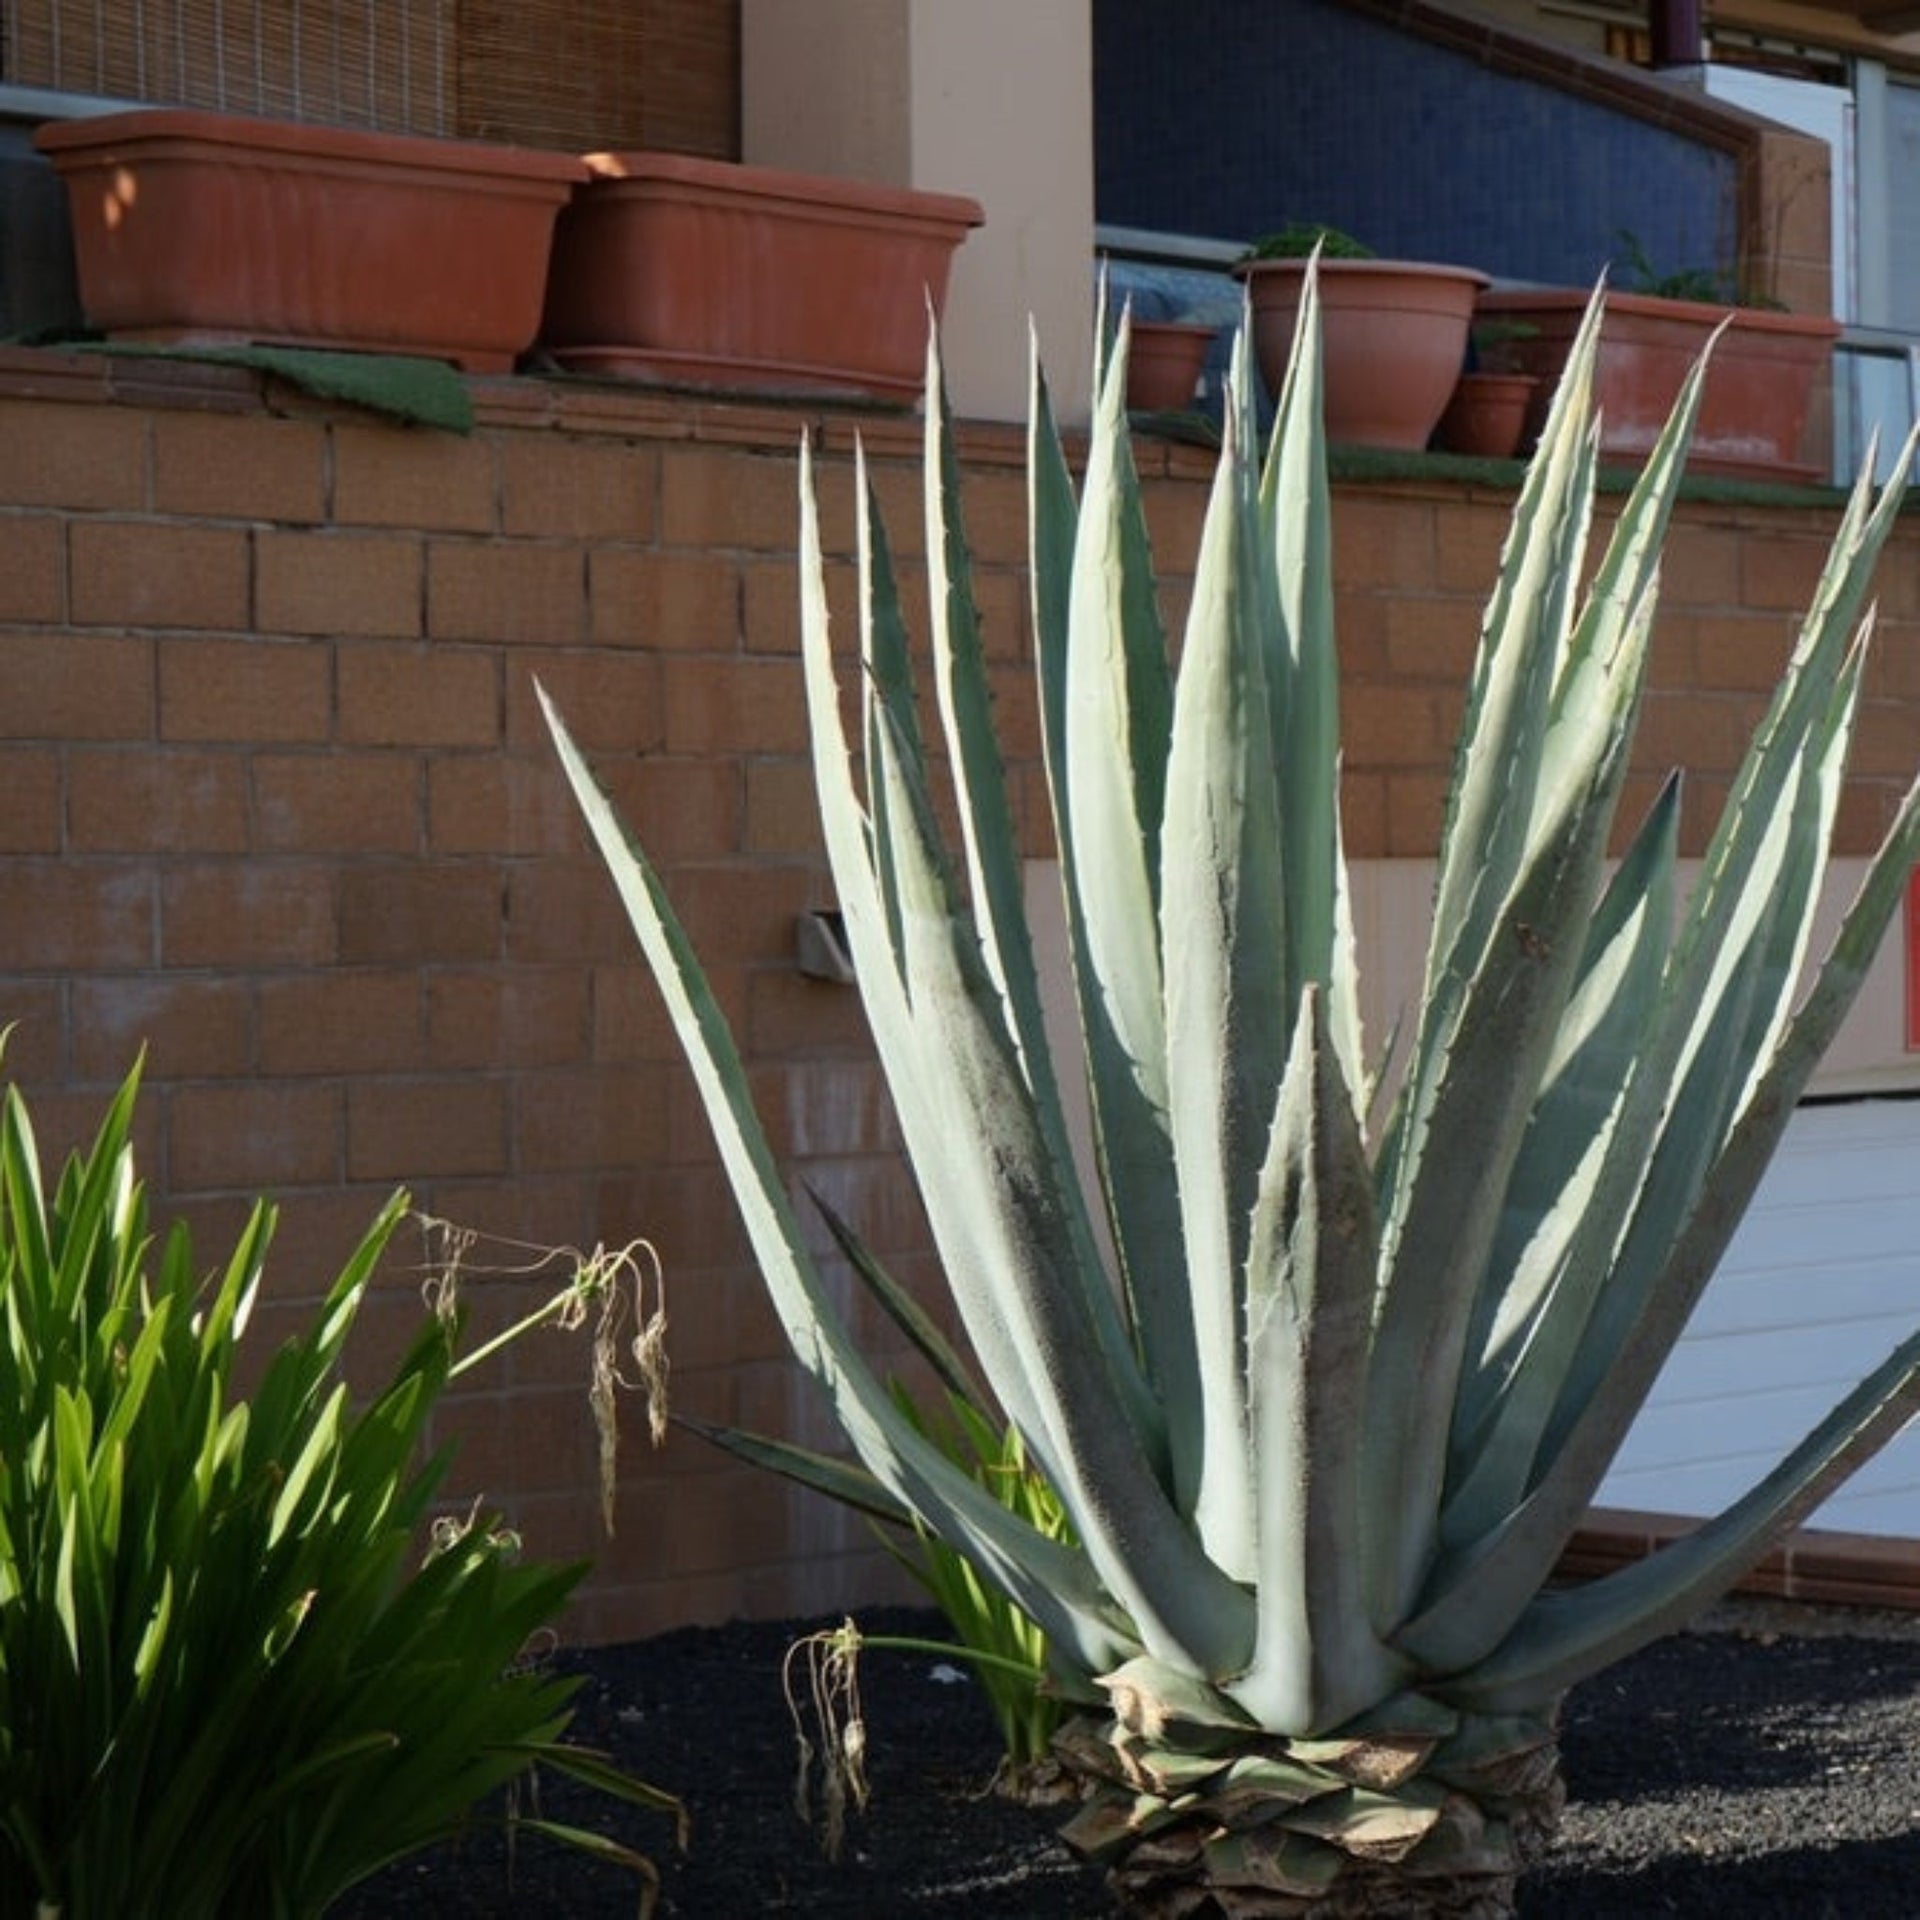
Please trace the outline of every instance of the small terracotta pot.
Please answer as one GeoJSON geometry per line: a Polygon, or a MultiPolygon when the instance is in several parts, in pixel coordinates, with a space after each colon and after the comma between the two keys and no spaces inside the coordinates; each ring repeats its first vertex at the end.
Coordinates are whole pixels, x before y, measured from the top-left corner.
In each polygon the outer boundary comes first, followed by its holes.
{"type": "Polygon", "coordinates": [[[265,343],[415,354],[452,360],[469,371],[505,371],[532,342],[538,325],[555,217],[586,169],[575,157],[528,150],[295,124],[192,110],[158,109],[43,125],[34,137],[68,185],[82,305],[90,322],[111,338],[181,344],[265,343]]]}
{"type": "MultiPolygon", "coordinates": [[[[1424,451],[1458,379],[1477,292],[1488,284],[1487,276],[1463,267],[1385,260],[1322,260],[1319,267],[1326,433],[1330,441],[1399,450],[1424,451]]],[[[1235,270],[1249,282],[1256,355],[1270,393],[1277,395],[1284,379],[1307,262],[1301,258],[1245,260],[1235,270]]]]}
{"type": "Polygon", "coordinates": [[[929,304],[942,310],[953,253],[983,213],[972,199],[668,154],[635,152],[587,156],[592,178],[558,224],[543,335],[555,358],[571,368],[702,387],[864,397],[910,405],[921,392],[929,304]]]}
{"type": "Polygon", "coordinates": [[[1540,383],[1536,376],[1486,371],[1463,372],[1437,426],[1439,443],[1449,451],[1482,457],[1513,458],[1520,450],[1528,423],[1529,410],[1540,383]]]}
{"type": "Polygon", "coordinates": [[[1173,412],[1191,408],[1207,354],[1219,329],[1200,323],[1132,320],[1129,327],[1130,339],[1127,375],[1127,406],[1132,411],[1173,412]]]}

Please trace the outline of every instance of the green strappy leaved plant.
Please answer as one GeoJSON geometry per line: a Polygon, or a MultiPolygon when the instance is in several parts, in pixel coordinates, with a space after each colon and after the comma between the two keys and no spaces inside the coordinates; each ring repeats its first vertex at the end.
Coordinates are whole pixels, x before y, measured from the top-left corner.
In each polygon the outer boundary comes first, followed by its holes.
{"type": "MultiPolygon", "coordinates": [[[[183,1920],[184,1915],[313,1920],[373,1872],[499,1814],[498,1795],[546,1767],[683,1825],[680,1803],[563,1738],[578,1680],[548,1670],[537,1649],[585,1567],[524,1560],[511,1530],[480,1509],[428,1525],[447,1454],[427,1455],[428,1424],[457,1362],[458,1319],[428,1315],[381,1387],[360,1406],[350,1402],[341,1357],[407,1197],[386,1205],[308,1320],[271,1355],[249,1395],[234,1380],[241,1340],[262,1282],[275,1214],[257,1205],[216,1275],[199,1270],[184,1226],[155,1237],[131,1151],[138,1071],[124,1081],[89,1148],[47,1174],[24,1099],[13,1085],[0,1090],[0,1920],[183,1920]]],[[[608,1835],[509,1810],[505,1817],[636,1875],[637,1910],[651,1911],[659,1875],[647,1858],[608,1835]]]]}

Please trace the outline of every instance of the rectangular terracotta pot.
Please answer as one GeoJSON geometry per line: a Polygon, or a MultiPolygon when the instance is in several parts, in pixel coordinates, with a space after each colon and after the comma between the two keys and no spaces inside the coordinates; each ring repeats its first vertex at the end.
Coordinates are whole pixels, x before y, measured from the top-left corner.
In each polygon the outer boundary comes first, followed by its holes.
{"type": "MultiPolygon", "coordinates": [[[[1839,322],[1819,317],[1609,292],[1602,324],[1595,395],[1602,417],[1602,456],[1625,465],[1643,462],[1655,443],[1689,369],[1723,319],[1732,322],[1714,350],[1688,465],[1690,471],[1781,481],[1825,480],[1826,466],[1809,456],[1809,427],[1817,403],[1830,405],[1830,368],[1839,322]]],[[[1499,343],[1498,366],[1543,377],[1529,431],[1537,434],[1589,295],[1573,288],[1484,292],[1477,303],[1476,322],[1517,323],[1531,332],[1499,343]]]]}
{"type": "Polygon", "coordinates": [[[852,395],[908,405],[920,395],[929,299],[937,314],[944,302],[952,254],[983,214],[973,199],[669,154],[630,152],[587,156],[592,177],[561,218],[556,237],[542,340],[559,361],[570,368],[693,386],[804,395],[852,395]]]}
{"type": "Polygon", "coordinates": [[[412,354],[449,359],[468,371],[505,371],[532,344],[539,322],[555,218],[586,169],[574,155],[159,108],[46,124],[35,140],[66,180],[82,301],[90,323],[111,338],[177,344],[265,343],[412,354]]]}

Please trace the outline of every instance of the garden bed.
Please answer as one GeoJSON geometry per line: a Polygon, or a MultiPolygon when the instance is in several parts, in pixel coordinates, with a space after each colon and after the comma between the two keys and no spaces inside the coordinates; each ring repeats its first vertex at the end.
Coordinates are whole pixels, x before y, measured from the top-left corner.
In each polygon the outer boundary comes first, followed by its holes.
{"type": "MultiPolygon", "coordinates": [[[[1578,1689],[1568,1707],[1564,1748],[1571,1797],[1556,1854],[1522,1886],[1526,1920],[1616,1920],[1627,1914],[1910,1920],[1920,1879],[1920,1632],[1896,1616],[1740,1605],[1653,1647],[1578,1689]]],[[[1087,1920],[1112,1913],[1098,1874],[1078,1865],[1051,1836],[1057,1814],[1013,1808],[987,1792],[998,1749],[981,1701],[954,1669],[929,1658],[871,1651],[862,1666],[873,1804],[852,1823],[844,1858],[830,1864],[793,1809],[794,1741],[779,1679],[784,1650],[809,1622],[677,1631],[643,1643],[559,1656],[559,1665],[586,1673],[573,1735],[686,1798],[694,1825],[690,1851],[677,1860],[662,1824],[549,1781],[543,1811],[610,1832],[655,1856],[664,1871],[660,1915],[695,1920],[803,1912],[818,1920],[1087,1920]]],[[[397,1920],[418,1915],[631,1920],[632,1880],[536,1840],[521,1840],[511,1871],[499,1839],[489,1834],[398,1867],[335,1913],[335,1920],[397,1920]]],[[[927,1618],[875,1613],[868,1630],[934,1629],[927,1618]]]]}

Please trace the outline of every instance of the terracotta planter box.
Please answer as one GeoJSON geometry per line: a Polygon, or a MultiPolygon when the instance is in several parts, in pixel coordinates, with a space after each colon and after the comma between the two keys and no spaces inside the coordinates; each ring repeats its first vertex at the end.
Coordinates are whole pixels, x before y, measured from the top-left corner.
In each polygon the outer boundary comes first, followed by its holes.
{"type": "MultiPolygon", "coordinates": [[[[1832,351],[1841,326],[1829,318],[1734,308],[1728,330],[1714,350],[1689,462],[1690,471],[1777,480],[1824,480],[1825,464],[1809,457],[1809,428],[1816,402],[1829,394],[1832,351]]],[[[1596,374],[1596,400],[1602,416],[1602,455],[1621,464],[1641,464],[1655,443],[1689,369],[1728,310],[1715,305],[1608,292],[1596,374]]],[[[1501,341],[1500,364],[1543,377],[1529,429],[1539,428],[1590,296],[1576,289],[1486,292],[1479,301],[1479,318],[1533,328],[1529,337],[1501,341]]]]}
{"type": "Polygon", "coordinates": [[[557,233],[542,337],[558,361],[574,369],[701,387],[809,395],[855,395],[905,405],[918,399],[922,380],[929,299],[941,310],[953,253],[983,214],[971,199],[667,154],[632,152],[588,156],[592,179],[562,216],[557,233]]]}
{"type": "MultiPolygon", "coordinates": [[[[1463,366],[1476,294],[1488,284],[1486,275],[1456,266],[1374,259],[1323,259],[1319,267],[1326,433],[1329,441],[1399,450],[1424,450],[1454,390],[1463,366]]],[[[1246,260],[1234,270],[1248,282],[1257,359],[1269,393],[1278,396],[1291,347],[1307,261],[1293,258],[1246,260]]]]}
{"type": "Polygon", "coordinates": [[[555,218],[585,169],[575,157],[536,151],[285,123],[198,111],[159,109],[47,124],[35,137],[68,186],[82,304],[91,324],[113,339],[196,345],[259,343],[411,354],[449,359],[468,371],[507,371],[537,332],[555,218]]]}

